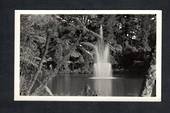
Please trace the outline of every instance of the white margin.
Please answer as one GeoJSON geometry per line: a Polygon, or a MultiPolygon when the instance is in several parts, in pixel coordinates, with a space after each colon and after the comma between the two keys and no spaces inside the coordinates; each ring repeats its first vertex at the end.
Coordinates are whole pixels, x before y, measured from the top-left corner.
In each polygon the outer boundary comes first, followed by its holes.
{"type": "Polygon", "coordinates": [[[162,11],[160,10],[15,10],[15,50],[14,55],[15,53],[14,64],[14,100],[17,101],[97,101],[101,102],[105,101],[106,102],[161,102],[161,98],[162,86],[161,81],[162,77],[161,69],[162,71],[162,11]],[[133,14],[137,15],[144,14],[156,14],[156,97],[128,97],[124,96],[102,97],[98,96],[100,97],[91,96],[93,97],[87,96],[21,96],[19,92],[20,92],[20,15],[23,14],[66,14],[64,15],[71,14],[133,14]]]}
{"type": "Polygon", "coordinates": [[[14,54],[14,58],[15,56],[14,61],[14,100],[18,100],[20,97],[20,92],[19,94],[20,90],[20,13],[15,12],[15,25],[14,27],[15,31],[14,36],[15,34],[15,42],[14,51],[15,49],[14,54]]]}

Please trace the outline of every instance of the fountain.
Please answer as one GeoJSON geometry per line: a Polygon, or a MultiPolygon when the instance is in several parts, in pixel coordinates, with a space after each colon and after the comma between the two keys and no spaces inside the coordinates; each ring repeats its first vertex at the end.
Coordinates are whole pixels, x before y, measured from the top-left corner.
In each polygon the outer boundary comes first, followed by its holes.
{"type": "Polygon", "coordinates": [[[98,42],[95,47],[96,59],[96,63],[94,65],[94,73],[95,77],[92,78],[99,79],[110,79],[114,78],[112,76],[112,68],[111,64],[109,60],[109,54],[110,56],[109,50],[109,46],[104,44],[103,37],[103,30],[101,25],[100,28],[100,33],[101,39],[98,40],[98,42]]]}
{"type": "Polygon", "coordinates": [[[94,83],[94,89],[97,94],[97,95],[102,96],[112,96],[112,78],[113,80],[112,73],[112,68],[111,64],[109,60],[109,54],[110,56],[109,50],[109,46],[105,44],[104,45],[103,34],[103,29],[101,24],[100,29],[100,34],[101,38],[98,41],[95,47],[96,59],[95,63],[94,64],[94,77],[89,78],[92,79],[93,79],[94,83]]]}
{"type": "Polygon", "coordinates": [[[96,63],[94,65],[94,69],[95,77],[98,78],[105,78],[105,79],[113,77],[112,76],[112,68],[110,63],[109,62],[109,49],[108,45],[104,45],[103,43],[103,39],[102,38],[98,45],[95,46],[96,58],[96,63]]]}

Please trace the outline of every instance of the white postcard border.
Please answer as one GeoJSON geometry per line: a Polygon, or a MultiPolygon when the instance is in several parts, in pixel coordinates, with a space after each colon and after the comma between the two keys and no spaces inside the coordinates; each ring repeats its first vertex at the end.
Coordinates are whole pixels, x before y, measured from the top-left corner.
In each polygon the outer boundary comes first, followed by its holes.
{"type": "Polygon", "coordinates": [[[15,48],[14,57],[15,55],[14,62],[14,100],[17,101],[102,101],[108,101],[106,102],[112,101],[117,102],[121,101],[126,102],[161,102],[161,97],[162,87],[161,83],[162,77],[161,69],[162,71],[162,11],[160,10],[15,10],[15,36],[15,48]],[[156,14],[156,61],[156,82],[157,80],[156,87],[156,97],[143,97],[119,96],[115,96],[111,97],[107,96],[105,97],[99,96],[95,97],[97,96],[21,96],[20,93],[20,15],[23,14],[66,14],[64,15],[71,14],[136,14],[134,15],[141,14],[156,14]]]}

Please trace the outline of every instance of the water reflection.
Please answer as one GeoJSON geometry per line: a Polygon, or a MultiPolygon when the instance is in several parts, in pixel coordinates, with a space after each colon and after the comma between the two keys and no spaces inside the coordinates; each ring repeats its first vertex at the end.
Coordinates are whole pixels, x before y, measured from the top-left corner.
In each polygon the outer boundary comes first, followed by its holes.
{"type": "Polygon", "coordinates": [[[122,78],[120,77],[112,79],[90,79],[90,77],[86,77],[91,75],[82,75],[72,74],[71,76],[67,74],[63,74],[57,76],[49,82],[48,86],[52,91],[54,95],[58,96],[95,96],[95,92],[97,95],[98,96],[139,96],[140,92],[142,88],[142,83],[144,79],[142,78],[122,78]],[[89,94],[91,95],[87,94],[86,90],[91,90],[88,92],[92,92],[89,94]]]}
{"type": "Polygon", "coordinates": [[[112,80],[105,80],[99,79],[95,79],[94,82],[94,87],[93,85],[95,92],[96,92],[98,96],[112,96],[112,80]]]}

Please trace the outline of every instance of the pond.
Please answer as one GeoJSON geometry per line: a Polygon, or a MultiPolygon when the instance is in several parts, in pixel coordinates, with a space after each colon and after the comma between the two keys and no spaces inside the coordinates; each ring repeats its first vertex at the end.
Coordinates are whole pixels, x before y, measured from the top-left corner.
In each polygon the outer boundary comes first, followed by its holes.
{"type": "Polygon", "coordinates": [[[106,78],[91,78],[92,75],[78,74],[60,74],[58,75],[50,81],[48,85],[54,95],[59,96],[139,96],[141,92],[144,79],[144,78],[125,77],[124,77],[117,75],[120,77],[106,78]]]}

